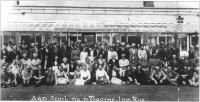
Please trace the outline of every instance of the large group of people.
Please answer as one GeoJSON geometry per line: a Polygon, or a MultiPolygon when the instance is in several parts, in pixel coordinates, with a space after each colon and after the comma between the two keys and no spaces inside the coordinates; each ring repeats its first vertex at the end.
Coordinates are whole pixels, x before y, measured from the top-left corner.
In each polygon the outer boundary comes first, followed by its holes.
{"type": "Polygon", "coordinates": [[[62,84],[71,85],[88,85],[92,84],[99,85],[113,84],[120,85],[128,84],[139,85],[179,85],[198,86],[199,62],[199,48],[194,45],[190,47],[189,52],[184,48],[180,52],[175,43],[166,43],[162,42],[158,45],[149,43],[147,41],[142,44],[137,44],[133,43],[131,44],[120,42],[112,44],[108,44],[104,42],[96,43],[82,43],[81,41],[73,42],[70,44],[59,42],[55,42],[50,43],[44,42],[41,44],[36,43],[32,43],[29,45],[23,42],[18,45],[10,42],[3,47],[1,53],[1,60],[0,64],[1,70],[1,87],[15,87],[21,83],[24,87],[28,86],[33,85],[37,87],[41,85],[58,85],[62,84]]]}

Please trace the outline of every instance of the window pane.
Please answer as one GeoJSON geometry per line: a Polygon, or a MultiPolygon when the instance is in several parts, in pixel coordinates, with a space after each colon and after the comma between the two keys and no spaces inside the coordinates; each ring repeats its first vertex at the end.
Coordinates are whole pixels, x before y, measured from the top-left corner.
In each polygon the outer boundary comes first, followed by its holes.
{"type": "Polygon", "coordinates": [[[126,42],[126,36],[121,36],[121,42],[126,42]]]}

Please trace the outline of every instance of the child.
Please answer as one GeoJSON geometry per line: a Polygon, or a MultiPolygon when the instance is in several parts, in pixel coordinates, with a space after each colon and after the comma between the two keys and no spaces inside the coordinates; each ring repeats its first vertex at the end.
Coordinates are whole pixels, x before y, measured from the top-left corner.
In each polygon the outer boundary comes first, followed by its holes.
{"type": "Polygon", "coordinates": [[[53,67],[49,67],[47,72],[46,83],[48,85],[54,85],[55,83],[55,73],[52,68],[53,67]]]}
{"type": "Polygon", "coordinates": [[[10,72],[9,67],[8,69],[6,65],[2,65],[1,76],[1,87],[5,88],[9,86],[9,84],[12,88],[12,86],[16,86],[15,85],[14,75],[10,72]]]}
{"type": "Polygon", "coordinates": [[[27,66],[29,65],[25,66],[21,74],[22,74],[23,86],[28,86],[30,83],[32,76],[33,73],[29,66],[27,66]]]}
{"type": "Polygon", "coordinates": [[[43,81],[44,78],[46,78],[42,75],[41,70],[36,70],[33,72],[33,76],[35,87],[36,87],[40,86],[43,81]]]}

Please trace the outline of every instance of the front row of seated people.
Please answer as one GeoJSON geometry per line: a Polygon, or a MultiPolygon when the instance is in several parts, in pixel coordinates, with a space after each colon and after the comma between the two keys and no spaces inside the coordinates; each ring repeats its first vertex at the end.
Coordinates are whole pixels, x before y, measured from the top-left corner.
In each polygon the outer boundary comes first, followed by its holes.
{"type": "Polygon", "coordinates": [[[12,86],[16,86],[20,83],[23,83],[23,86],[34,85],[37,87],[43,84],[50,85],[68,84],[71,85],[82,85],[97,84],[102,85],[109,84],[113,84],[120,85],[125,84],[148,85],[146,84],[163,85],[183,85],[198,86],[198,70],[195,69],[188,66],[184,66],[184,70],[180,73],[172,69],[172,66],[168,66],[168,68],[163,68],[159,66],[152,67],[148,69],[149,68],[145,68],[140,64],[135,64],[135,66],[130,67],[129,62],[123,55],[121,60],[119,61],[115,59],[115,56],[112,56],[112,59],[110,59],[106,68],[104,63],[98,64],[96,61],[93,67],[92,67],[87,63],[73,64],[71,65],[75,66],[75,70],[70,72],[69,67],[70,64],[67,62],[67,58],[63,58],[63,63],[59,65],[56,62],[57,57],[55,57],[55,61],[54,66],[48,68],[44,70],[41,69],[40,61],[35,53],[32,60],[26,59],[22,59],[25,64],[21,64],[17,56],[13,63],[8,66],[7,64],[2,65],[1,76],[1,86],[4,87],[12,86]],[[27,64],[29,60],[30,64],[27,64]]]}

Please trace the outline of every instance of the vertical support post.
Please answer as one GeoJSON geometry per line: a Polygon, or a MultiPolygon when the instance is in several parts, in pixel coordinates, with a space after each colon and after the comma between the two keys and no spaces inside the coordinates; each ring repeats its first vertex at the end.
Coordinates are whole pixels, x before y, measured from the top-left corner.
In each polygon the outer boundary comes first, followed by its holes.
{"type": "Polygon", "coordinates": [[[101,32],[102,42],[104,42],[103,36],[103,32],[102,34],[101,32]]]}
{"type": "Polygon", "coordinates": [[[190,39],[189,41],[190,37],[188,33],[187,38],[187,51],[189,51],[190,43],[190,39]]]}
{"type": "Polygon", "coordinates": [[[110,44],[112,45],[113,40],[112,42],[113,39],[112,38],[112,32],[110,32],[110,44]]]}
{"type": "Polygon", "coordinates": [[[157,46],[159,43],[159,34],[157,34],[157,46]]]}
{"type": "Polygon", "coordinates": [[[76,34],[77,38],[76,36],[77,40],[78,42],[78,36],[79,38],[78,33],[78,31],[76,34]]]}
{"type": "Polygon", "coordinates": [[[60,34],[60,43],[59,41],[61,47],[62,39],[62,32],[60,32],[59,36],[60,34]]]}

